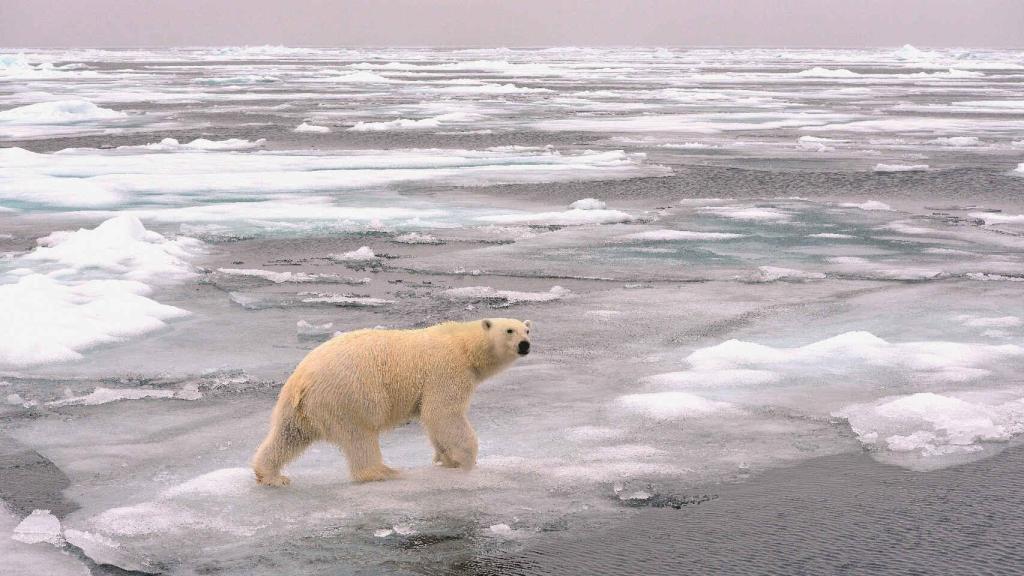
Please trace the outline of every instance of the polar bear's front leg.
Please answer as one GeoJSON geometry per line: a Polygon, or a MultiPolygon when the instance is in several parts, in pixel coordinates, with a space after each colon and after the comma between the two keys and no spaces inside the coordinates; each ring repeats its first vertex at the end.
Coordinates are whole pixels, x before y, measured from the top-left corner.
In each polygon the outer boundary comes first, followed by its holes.
{"type": "Polygon", "coordinates": [[[469,470],[475,467],[478,449],[477,437],[463,410],[449,409],[443,409],[434,411],[424,411],[421,420],[435,448],[435,462],[439,462],[445,467],[458,467],[469,470]]]}

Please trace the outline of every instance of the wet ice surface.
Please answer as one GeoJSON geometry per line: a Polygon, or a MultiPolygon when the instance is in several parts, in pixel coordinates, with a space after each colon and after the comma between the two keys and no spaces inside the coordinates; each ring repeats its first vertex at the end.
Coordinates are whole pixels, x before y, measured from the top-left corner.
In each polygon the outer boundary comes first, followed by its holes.
{"type": "Polygon", "coordinates": [[[1024,201],[1023,54],[1011,51],[535,50],[531,51],[319,50],[262,47],[212,50],[50,52],[0,55],[0,405],[3,478],[0,548],[15,566],[37,561],[69,575],[104,564],[148,572],[237,574],[425,572],[542,544],[559,532],[587,535],[637,507],[682,507],[705,487],[743,479],[755,484],[765,471],[825,455],[847,460],[860,452],[913,473],[981,464],[1024,437],[1024,201]],[[257,488],[245,463],[262,437],[278,386],[305,352],[335,333],[365,326],[408,327],[486,316],[514,316],[536,322],[535,352],[478,390],[471,415],[481,443],[479,468],[468,474],[431,467],[429,443],[414,423],[383,437],[385,459],[404,473],[397,481],[353,486],[336,448],[318,444],[291,467],[292,486],[279,490],[257,488]],[[30,544],[16,537],[23,519],[50,523],[46,509],[59,521],[59,537],[30,544]]]}

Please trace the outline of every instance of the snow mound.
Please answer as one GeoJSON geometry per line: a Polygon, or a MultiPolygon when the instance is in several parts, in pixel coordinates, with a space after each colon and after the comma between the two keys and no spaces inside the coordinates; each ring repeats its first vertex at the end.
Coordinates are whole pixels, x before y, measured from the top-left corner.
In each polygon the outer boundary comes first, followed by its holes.
{"type": "Polygon", "coordinates": [[[962,369],[976,367],[989,362],[1024,355],[1024,348],[1009,344],[999,345],[977,344],[935,341],[891,343],[865,331],[853,331],[795,348],[779,348],[733,339],[718,345],[693,351],[685,360],[697,370],[712,370],[775,367],[785,369],[799,365],[830,363],[831,370],[840,370],[851,365],[900,368],[940,377],[945,376],[955,379],[964,373],[962,369]]]}
{"type": "Polygon", "coordinates": [[[358,249],[340,254],[331,255],[331,258],[335,260],[346,261],[368,261],[377,259],[378,257],[371,248],[367,246],[363,246],[358,249]]]}
{"type": "Polygon", "coordinates": [[[29,544],[44,542],[59,547],[64,545],[64,539],[59,519],[52,515],[49,510],[36,509],[16,526],[11,537],[17,541],[29,544]]]}
{"type": "Polygon", "coordinates": [[[328,133],[331,131],[330,127],[311,124],[306,122],[304,122],[299,125],[292,131],[302,133],[328,133]]]}
{"type": "Polygon", "coordinates": [[[100,107],[84,99],[69,99],[32,104],[7,110],[0,111],[0,124],[25,125],[59,125],[122,119],[127,117],[126,113],[100,107]]]}
{"type": "Polygon", "coordinates": [[[631,412],[650,418],[658,420],[667,420],[691,418],[698,418],[740,412],[738,408],[729,403],[710,400],[697,395],[683,392],[659,392],[657,393],[635,394],[620,396],[616,401],[618,405],[631,412]]]}
{"type": "Polygon", "coordinates": [[[925,164],[906,165],[898,164],[889,164],[879,163],[874,166],[873,171],[877,173],[885,173],[908,172],[925,171],[929,170],[929,165],[925,164]]]}
{"type": "Polygon", "coordinates": [[[201,138],[195,139],[187,143],[181,143],[175,138],[165,138],[158,143],[147,144],[140,147],[130,146],[122,146],[117,149],[127,149],[140,148],[148,150],[173,152],[178,151],[230,151],[247,150],[262,147],[266,142],[266,138],[261,138],[254,141],[233,138],[224,140],[212,140],[201,138]]]}
{"type": "Polygon", "coordinates": [[[76,231],[58,231],[37,240],[38,248],[20,258],[24,262],[37,262],[60,266],[51,276],[61,277],[97,271],[127,279],[145,282],[160,280],[183,280],[191,278],[196,274],[186,260],[202,251],[202,243],[195,239],[183,237],[171,241],[158,233],[146,229],[138,218],[128,213],[106,220],[94,229],[80,229],[76,231]]]}
{"type": "Polygon", "coordinates": [[[981,451],[985,442],[1004,442],[1024,431],[1024,398],[1006,401],[991,398],[987,399],[966,394],[922,392],[908,395],[884,398],[874,403],[851,405],[833,414],[846,419],[862,443],[871,448],[896,452],[915,452],[924,457],[939,457],[981,451]]]}
{"type": "Polygon", "coordinates": [[[187,315],[186,310],[161,304],[147,297],[154,291],[149,283],[181,282],[196,276],[187,260],[201,250],[203,244],[189,237],[170,240],[155,232],[146,230],[136,217],[125,214],[105,221],[94,229],[55,232],[37,241],[40,246],[14,260],[21,265],[15,283],[0,284],[0,314],[5,320],[0,326],[0,365],[23,366],[80,359],[82,350],[98,345],[116,343],[165,327],[165,321],[187,315]]]}
{"type": "Polygon", "coordinates": [[[1015,215],[1009,214],[986,212],[975,212],[969,214],[970,217],[983,220],[987,224],[1024,224],[1024,214],[1015,215]]]}
{"type": "Polygon", "coordinates": [[[603,210],[607,208],[607,206],[605,202],[595,198],[583,198],[585,199],[577,200],[570,204],[570,208],[581,210],[603,210]]]}

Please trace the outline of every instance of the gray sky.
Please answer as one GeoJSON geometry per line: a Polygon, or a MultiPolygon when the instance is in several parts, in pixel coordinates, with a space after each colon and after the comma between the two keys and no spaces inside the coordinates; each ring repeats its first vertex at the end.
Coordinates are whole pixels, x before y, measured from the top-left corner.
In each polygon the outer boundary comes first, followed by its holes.
{"type": "Polygon", "coordinates": [[[0,46],[12,47],[217,45],[270,44],[329,46],[380,45],[423,46],[644,45],[875,46],[894,45],[1024,47],[1024,0],[421,0],[0,0],[0,46]]]}

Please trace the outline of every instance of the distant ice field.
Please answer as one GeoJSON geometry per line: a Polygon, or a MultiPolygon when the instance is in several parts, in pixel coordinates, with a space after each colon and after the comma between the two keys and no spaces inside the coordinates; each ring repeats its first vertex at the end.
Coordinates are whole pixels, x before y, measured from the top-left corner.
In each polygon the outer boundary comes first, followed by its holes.
{"type": "Polygon", "coordinates": [[[674,49],[326,49],[261,47],[0,52],[0,456],[26,474],[0,505],[0,555],[70,574],[85,573],[84,559],[142,572],[244,574],[319,573],[327,563],[342,573],[438,572],[479,552],[509,551],[554,531],[585,531],[629,510],[672,504],[672,495],[821,456],[859,453],[916,472],[974,463],[1022,443],[1024,430],[1024,51],[897,48],[862,50],[674,49]],[[534,320],[533,352],[507,372],[480,387],[470,415],[482,442],[479,467],[468,475],[431,467],[429,444],[415,424],[383,436],[385,460],[404,472],[398,481],[354,486],[336,449],[319,444],[290,468],[293,485],[278,492],[256,487],[246,467],[282,382],[307,351],[339,332],[373,326],[407,328],[490,315],[534,320]]]}

